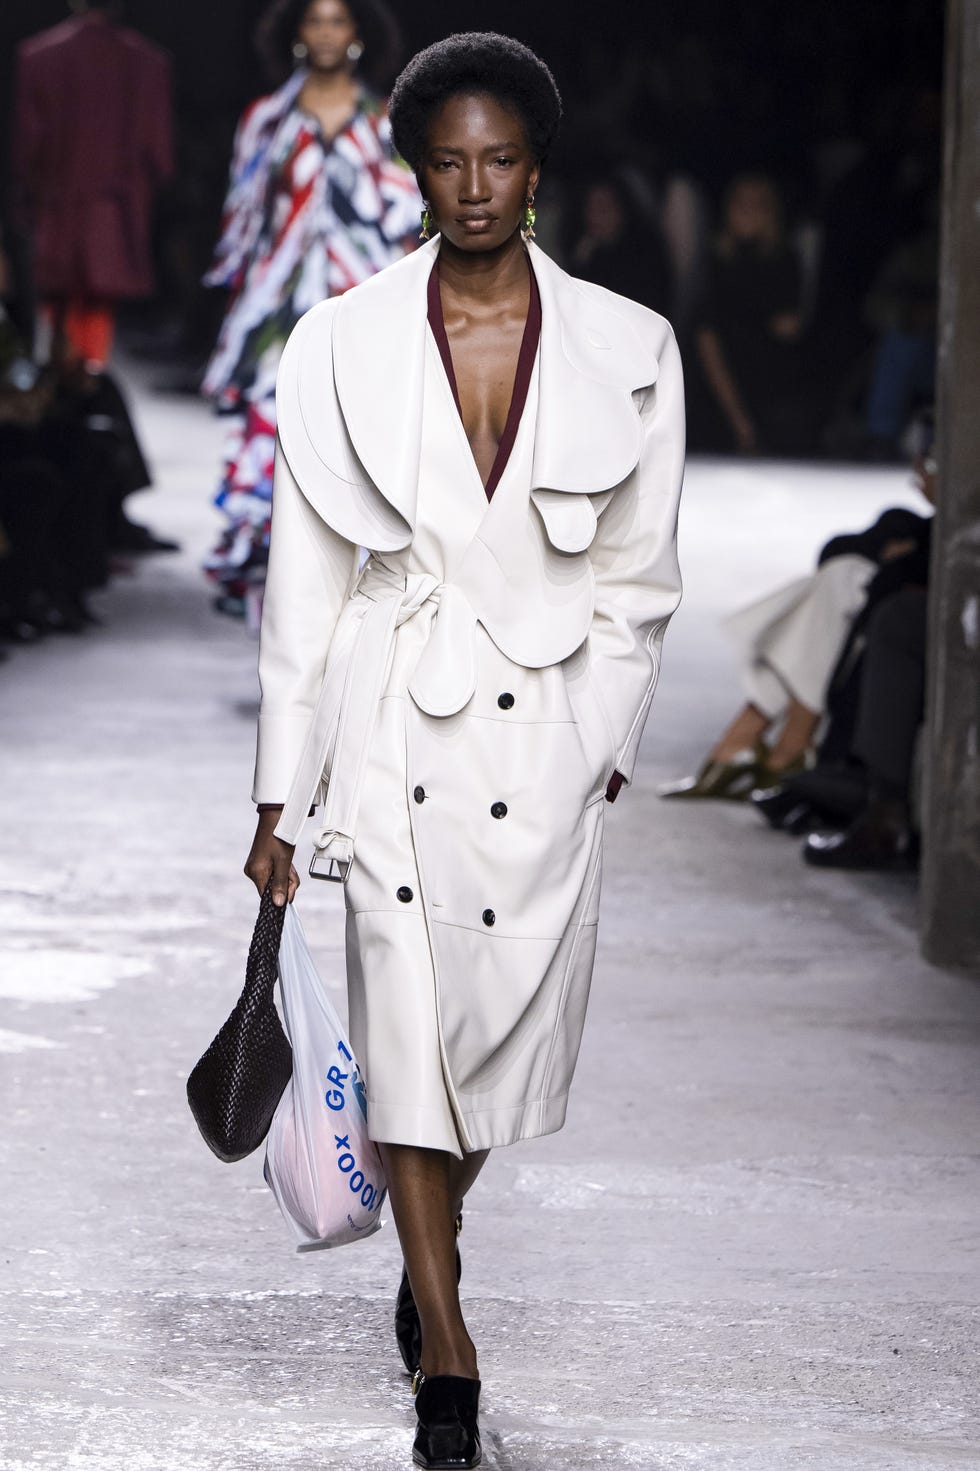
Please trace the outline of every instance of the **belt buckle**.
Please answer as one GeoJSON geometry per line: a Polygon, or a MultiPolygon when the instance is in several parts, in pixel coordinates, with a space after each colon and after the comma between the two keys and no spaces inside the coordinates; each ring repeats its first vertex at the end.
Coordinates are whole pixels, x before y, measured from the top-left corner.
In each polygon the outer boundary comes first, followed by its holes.
{"type": "Polygon", "coordinates": [[[309,869],[310,876],[320,880],[344,884],[347,880],[351,865],[350,861],[314,852],[309,869]]]}

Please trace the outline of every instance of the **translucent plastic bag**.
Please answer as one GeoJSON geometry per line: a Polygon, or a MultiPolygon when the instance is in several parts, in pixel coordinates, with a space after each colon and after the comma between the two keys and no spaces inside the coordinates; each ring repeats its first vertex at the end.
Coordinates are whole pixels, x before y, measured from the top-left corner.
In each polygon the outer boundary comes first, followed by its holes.
{"type": "Polygon", "coordinates": [[[293,1074],[273,1118],[267,1141],[265,1176],[287,1221],[292,1226],[300,1251],[336,1247],[371,1235],[381,1226],[380,1213],[386,1190],[378,1148],[368,1137],[365,1088],[343,1026],[319,978],[293,905],[287,908],[279,953],[279,976],[286,1028],[293,1051],[293,1074]]]}

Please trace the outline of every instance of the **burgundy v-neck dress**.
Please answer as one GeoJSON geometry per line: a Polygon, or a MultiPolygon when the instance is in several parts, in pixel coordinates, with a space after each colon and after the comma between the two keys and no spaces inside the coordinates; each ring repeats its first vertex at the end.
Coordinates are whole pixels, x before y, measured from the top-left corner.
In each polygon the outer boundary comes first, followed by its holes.
{"type": "MultiPolygon", "coordinates": [[[[511,454],[526,402],[540,337],[541,323],[540,295],[534,274],[529,266],[529,305],[515,375],[515,381],[506,422],[485,488],[487,499],[491,500],[511,454]]],[[[435,339],[458,413],[463,418],[449,339],[445,325],[441,298],[439,266],[437,262],[429,277],[427,292],[427,314],[429,326],[435,339]]]]}

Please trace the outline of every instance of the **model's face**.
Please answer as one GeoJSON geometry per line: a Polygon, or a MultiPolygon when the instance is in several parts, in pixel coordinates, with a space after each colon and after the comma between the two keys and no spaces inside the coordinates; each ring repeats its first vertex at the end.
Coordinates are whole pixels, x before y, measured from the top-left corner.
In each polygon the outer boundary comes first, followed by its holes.
{"type": "Polygon", "coordinates": [[[459,249],[471,253],[488,252],[506,243],[522,225],[526,201],[536,190],[541,170],[531,153],[522,119],[494,97],[484,94],[451,97],[433,116],[418,180],[443,238],[459,249]]]}
{"type": "Polygon", "coordinates": [[[357,27],[352,14],[343,0],[312,0],[303,16],[296,38],[307,47],[309,67],[316,71],[332,71],[347,64],[347,51],[351,44],[358,39],[357,27]]]}

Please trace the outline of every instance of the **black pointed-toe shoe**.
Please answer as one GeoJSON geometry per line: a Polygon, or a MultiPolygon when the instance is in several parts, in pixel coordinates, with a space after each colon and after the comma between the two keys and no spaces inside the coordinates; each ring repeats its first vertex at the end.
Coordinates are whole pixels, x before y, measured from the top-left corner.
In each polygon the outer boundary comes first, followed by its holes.
{"type": "Polygon", "coordinates": [[[791,782],[770,788],[756,788],[750,795],[750,803],[773,829],[795,835],[805,834],[817,821],[817,817],[810,803],[797,791],[791,782]]]}
{"type": "Polygon", "coordinates": [[[810,834],[804,846],[803,857],[807,864],[818,867],[857,871],[911,872],[918,868],[919,844],[917,836],[906,827],[894,827],[876,823],[866,815],[845,829],[810,834]]]}
{"type": "MultiPolygon", "coordinates": [[[[422,1346],[420,1320],[408,1277],[407,1270],[403,1269],[397,1297],[394,1317],[396,1338],[403,1363],[409,1376],[414,1376],[420,1367],[422,1346]]],[[[457,1283],[461,1280],[461,1256],[457,1245],[456,1254],[456,1267],[457,1283]]],[[[456,1236],[458,1237],[462,1228],[462,1213],[456,1218],[456,1236]]]]}
{"type": "Polygon", "coordinates": [[[418,1423],[413,1449],[413,1463],[429,1471],[467,1471],[480,1465],[482,1454],[478,1421],[481,1381],[455,1376],[434,1376],[427,1379],[420,1371],[416,1376],[417,1389],[415,1401],[418,1423]]]}

